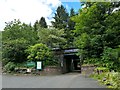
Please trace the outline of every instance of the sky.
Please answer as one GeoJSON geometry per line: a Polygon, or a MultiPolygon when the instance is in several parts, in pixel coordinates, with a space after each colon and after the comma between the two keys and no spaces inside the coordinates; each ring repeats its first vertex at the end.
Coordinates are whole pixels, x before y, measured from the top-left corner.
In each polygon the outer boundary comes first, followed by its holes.
{"type": "Polygon", "coordinates": [[[5,22],[9,22],[15,20],[13,19],[18,19],[22,22],[27,23],[25,24],[30,24],[31,22],[32,26],[36,20],[40,20],[41,17],[45,17],[46,21],[48,25],[51,25],[51,21],[55,19],[51,18],[54,16],[55,11],[59,5],[60,7],[61,3],[67,10],[68,11],[72,8],[74,8],[76,12],[81,8],[80,5],[80,4],[79,0],[0,0],[0,14],[1,12],[0,17],[0,31],[4,29],[5,25],[5,22]]]}
{"type": "Polygon", "coordinates": [[[78,11],[81,7],[81,3],[79,2],[62,2],[62,5],[66,8],[69,13],[70,11],[71,10],[69,9],[74,8],[74,9],[77,14],[78,11]]]}

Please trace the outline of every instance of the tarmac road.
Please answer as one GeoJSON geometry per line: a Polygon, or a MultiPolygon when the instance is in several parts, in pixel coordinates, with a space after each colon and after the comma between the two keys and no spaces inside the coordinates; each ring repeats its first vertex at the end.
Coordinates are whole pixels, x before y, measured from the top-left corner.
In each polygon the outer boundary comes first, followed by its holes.
{"type": "Polygon", "coordinates": [[[68,73],[70,74],[66,74],[54,76],[20,76],[4,75],[2,77],[2,88],[105,88],[105,87],[98,84],[98,82],[90,78],[88,78],[80,74],[76,73],[68,73]]]}

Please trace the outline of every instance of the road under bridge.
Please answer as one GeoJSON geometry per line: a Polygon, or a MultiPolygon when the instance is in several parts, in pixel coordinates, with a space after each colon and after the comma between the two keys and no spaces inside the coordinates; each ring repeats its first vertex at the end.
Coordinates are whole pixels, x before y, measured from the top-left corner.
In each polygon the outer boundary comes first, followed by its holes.
{"type": "Polygon", "coordinates": [[[61,66],[60,64],[62,73],[73,72],[78,71],[76,72],[81,72],[81,64],[79,56],[76,55],[76,53],[77,53],[79,49],[73,48],[69,48],[65,49],[56,49],[54,50],[56,57],[57,55],[59,59],[61,66]]]}

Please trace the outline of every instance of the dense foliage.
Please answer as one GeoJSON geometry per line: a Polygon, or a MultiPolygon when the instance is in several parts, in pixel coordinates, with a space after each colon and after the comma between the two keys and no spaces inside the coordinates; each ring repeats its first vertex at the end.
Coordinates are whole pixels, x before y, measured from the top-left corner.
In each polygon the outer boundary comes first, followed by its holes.
{"type": "Polygon", "coordinates": [[[119,71],[120,69],[120,62],[119,60],[120,56],[119,52],[120,38],[120,18],[120,14],[119,16],[120,11],[114,11],[115,5],[117,3],[103,3],[97,2],[99,3],[84,3],[87,4],[85,8],[82,8],[79,12],[79,14],[73,17],[72,16],[72,20],[76,22],[75,29],[74,31],[76,36],[74,42],[75,45],[80,49],[78,54],[82,57],[83,62],[89,63],[93,63],[98,65],[101,66],[107,67],[110,69],[119,71]]]}
{"type": "Polygon", "coordinates": [[[7,24],[3,32],[2,33],[2,37],[3,35],[2,39],[3,43],[1,44],[3,44],[2,48],[3,46],[2,52],[3,50],[2,54],[3,58],[3,65],[7,64],[9,62],[19,63],[23,62],[27,60],[26,57],[27,57],[25,52],[24,50],[31,45],[35,44],[37,40],[37,37],[33,30],[33,28],[29,25],[22,23],[18,20],[14,20],[14,21],[7,23],[5,24],[7,24]]]}
{"type": "Polygon", "coordinates": [[[112,90],[120,90],[120,73],[116,72],[106,72],[99,74],[96,73],[90,76],[93,78],[99,80],[99,82],[105,85],[109,88],[112,88],[112,90]]]}
{"type": "Polygon", "coordinates": [[[59,29],[61,30],[53,28],[49,29],[39,27],[38,31],[38,35],[39,39],[38,42],[41,43],[46,44],[48,47],[53,48],[64,48],[64,46],[66,41],[65,37],[64,39],[65,34],[63,29],[59,29]]]}
{"type": "Polygon", "coordinates": [[[30,46],[27,50],[26,48],[26,53],[27,51],[28,55],[27,59],[31,61],[40,61],[41,60],[42,61],[51,57],[51,53],[49,48],[44,44],[40,43],[41,44],[35,44],[34,46],[30,46]]]}
{"type": "Polygon", "coordinates": [[[65,34],[64,37],[67,41],[66,42],[64,46],[64,48],[69,48],[74,46],[73,43],[74,37],[73,32],[75,24],[75,22],[71,20],[71,17],[76,15],[76,14],[73,8],[70,10],[70,15],[66,10],[66,8],[62,5],[58,7],[56,11],[54,18],[53,16],[54,20],[55,21],[52,21],[53,28],[54,27],[59,29],[63,29],[65,34]]]}

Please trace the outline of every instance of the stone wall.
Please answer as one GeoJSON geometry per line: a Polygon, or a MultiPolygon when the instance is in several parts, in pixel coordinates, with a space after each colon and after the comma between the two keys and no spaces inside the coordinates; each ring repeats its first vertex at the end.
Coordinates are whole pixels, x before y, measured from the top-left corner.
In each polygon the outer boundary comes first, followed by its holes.
{"type": "Polygon", "coordinates": [[[60,75],[61,73],[61,69],[59,67],[55,66],[49,66],[45,67],[42,71],[37,70],[36,72],[36,70],[32,72],[34,72],[34,74],[43,75],[60,75]]]}
{"type": "Polygon", "coordinates": [[[59,67],[55,66],[47,66],[49,67],[45,67],[43,73],[46,75],[54,75],[61,74],[61,69],[59,67]]]}
{"type": "Polygon", "coordinates": [[[16,69],[14,73],[17,74],[22,74],[20,75],[24,74],[33,75],[31,74],[36,75],[56,75],[61,74],[61,68],[60,68],[56,66],[48,66],[46,67],[42,70],[30,69],[26,68],[16,69]]]}
{"type": "Polygon", "coordinates": [[[94,69],[97,67],[93,65],[85,65],[87,66],[82,66],[81,69],[82,74],[84,74],[88,76],[94,73],[94,69]]]}

